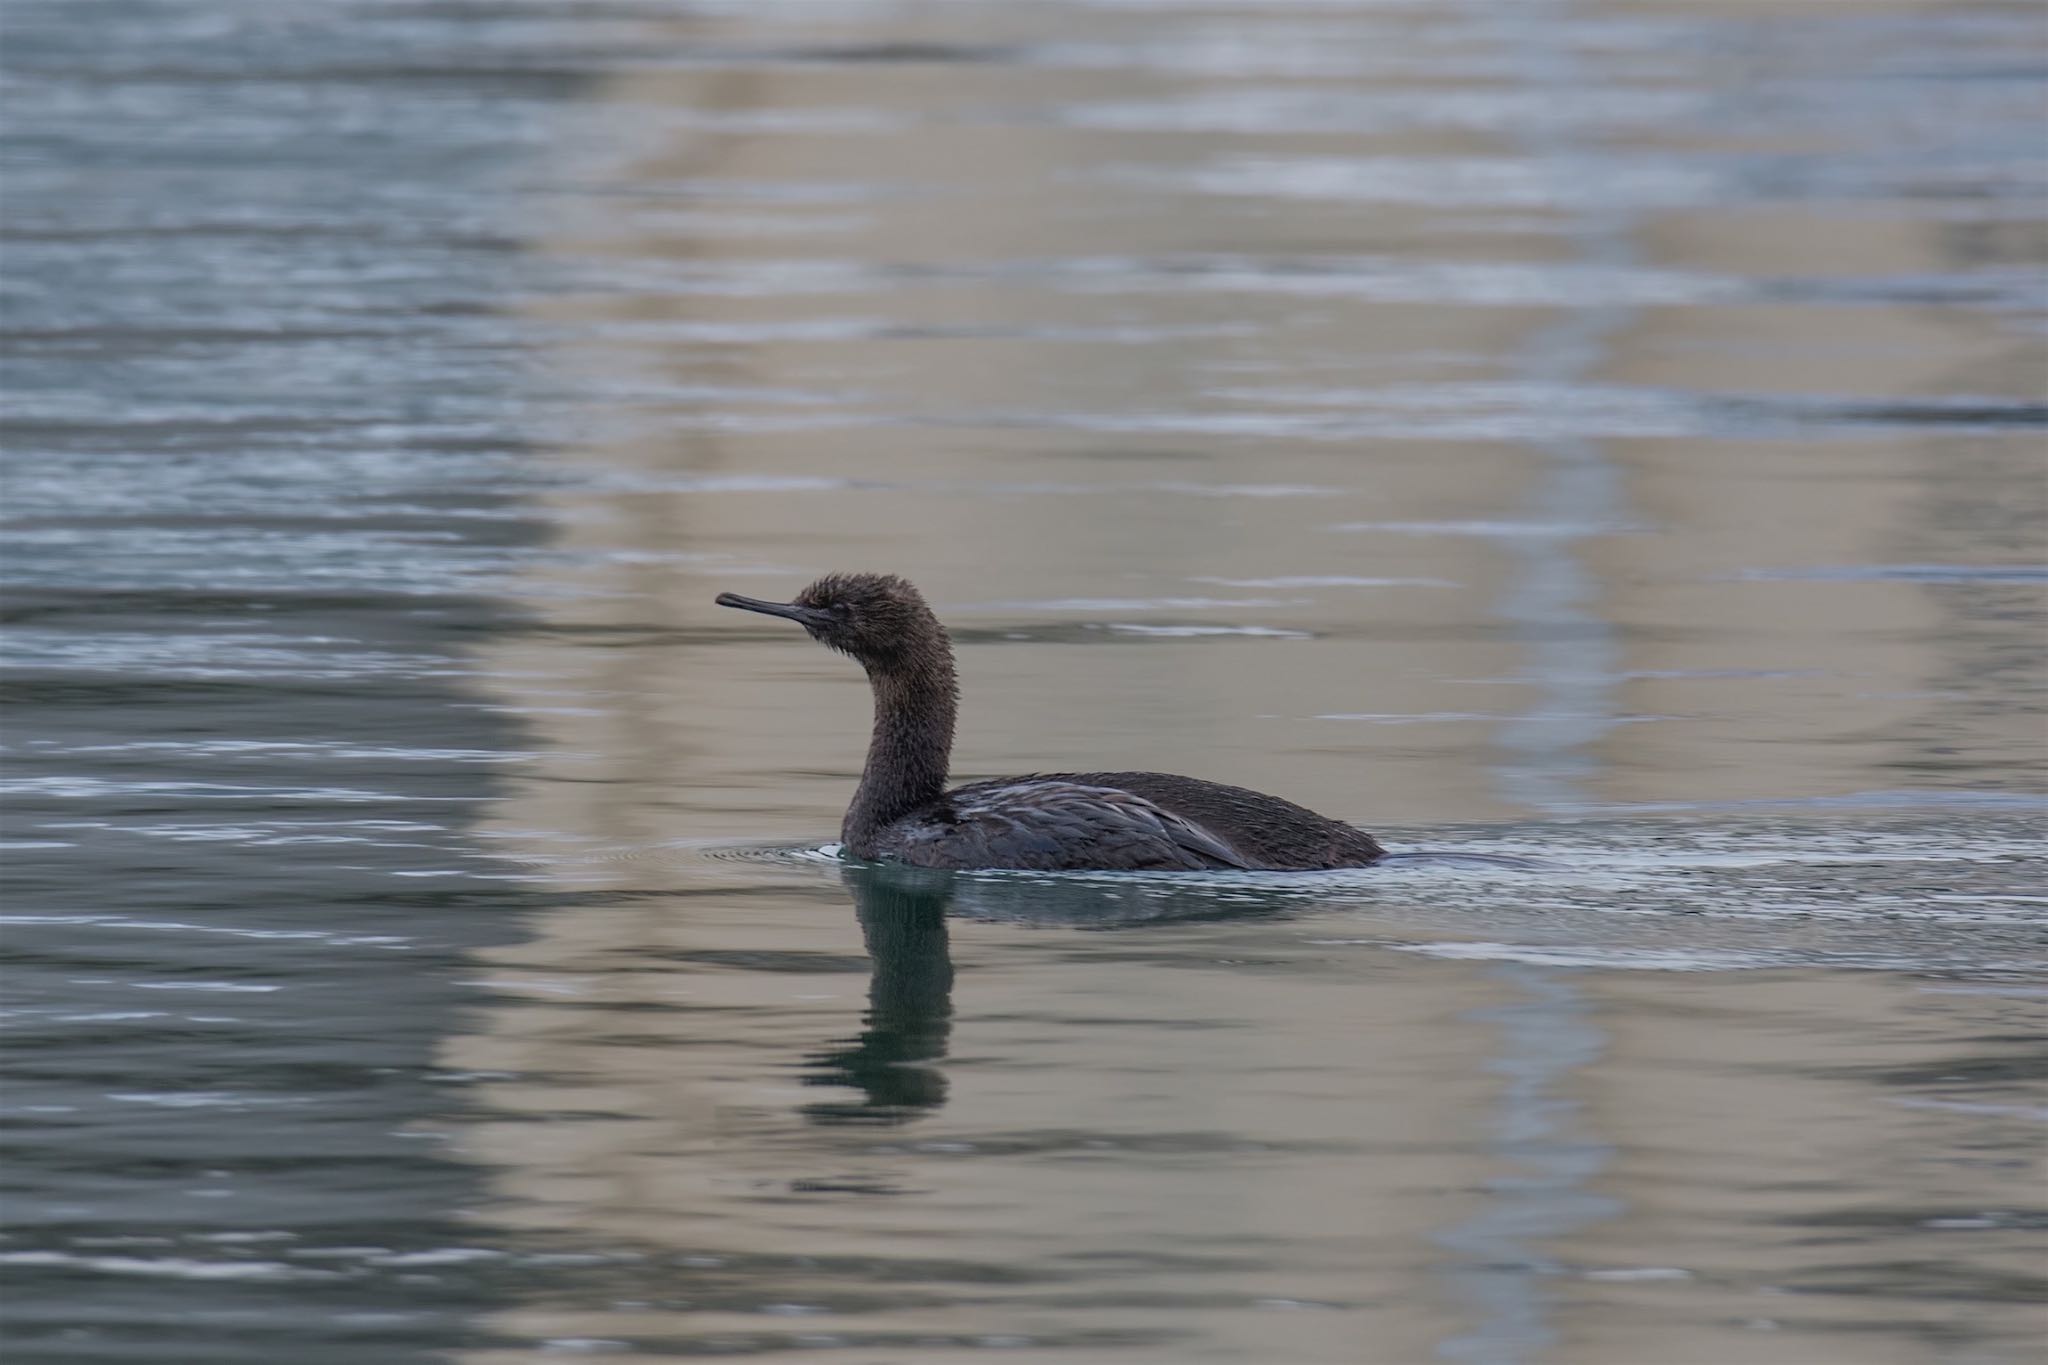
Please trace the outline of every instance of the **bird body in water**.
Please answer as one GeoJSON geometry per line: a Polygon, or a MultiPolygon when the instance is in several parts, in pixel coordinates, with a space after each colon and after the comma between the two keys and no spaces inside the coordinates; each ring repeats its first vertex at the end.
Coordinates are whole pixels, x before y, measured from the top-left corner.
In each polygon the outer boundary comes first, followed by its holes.
{"type": "Polygon", "coordinates": [[[1372,835],[1279,798],[1222,783],[1156,772],[1054,773],[999,779],[945,789],[959,696],[950,638],[915,587],[901,577],[837,573],[820,579],[786,604],[720,593],[717,604],[798,621],[816,641],[852,656],[866,668],[874,695],[874,728],[864,770],[842,826],[842,846],[855,857],[953,869],[1192,871],[1333,869],[1371,865],[1384,855],[1372,835]]]}

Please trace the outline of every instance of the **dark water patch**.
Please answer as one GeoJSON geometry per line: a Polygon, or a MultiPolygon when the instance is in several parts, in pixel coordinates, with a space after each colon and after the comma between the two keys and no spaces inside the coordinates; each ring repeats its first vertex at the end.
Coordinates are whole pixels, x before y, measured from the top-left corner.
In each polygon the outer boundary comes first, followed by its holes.
{"type": "Polygon", "coordinates": [[[1741,575],[1745,580],[1768,581],[1866,582],[1898,581],[1935,584],[1952,583],[2027,583],[2048,582],[2048,565],[1950,564],[1867,564],[1776,570],[1750,570],[1741,575]]]}
{"type": "Polygon", "coordinates": [[[481,1194],[474,1167],[450,1159],[434,1123],[452,1107],[436,1048],[484,995],[465,983],[473,952],[518,940],[542,897],[490,877],[465,835],[501,787],[492,770],[525,746],[516,723],[468,704],[466,648],[518,628],[518,614],[477,591],[483,576],[536,551],[546,532],[517,507],[519,339],[446,317],[489,318],[524,281],[507,233],[482,226],[482,198],[517,157],[543,97],[569,89],[559,73],[491,72],[506,36],[461,17],[395,27],[371,5],[305,24],[274,24],[260,6],[75,3],[15,5],[9,17],[10,319],[7,607],[7,964],[6,1206],[10,1344],[38,1360],[413,1361],[480,1338],[470,1323],[500,1292],[481,1278],[426,1272],[481,1194]],[[383,1261],[353,1266],[297,1253],[316,1240],[380,1247],[383,1261]],[[362,55],[381,44],[417,64],[379,78],[362,55]],[[477,72],[420,65],[435,44],[477,60],[477,72]]]}
{"type": "Polygon", "coordinates": [[[1975,398],[1959,395],[1941,401],[1843,404],[1827,415],[1831,420],[1887,426],[1914,427],[1923,426],[1954,427],[1972,430],[2024,430],[2048,425],[2048,405],[2005,399],[1975,398]]]}

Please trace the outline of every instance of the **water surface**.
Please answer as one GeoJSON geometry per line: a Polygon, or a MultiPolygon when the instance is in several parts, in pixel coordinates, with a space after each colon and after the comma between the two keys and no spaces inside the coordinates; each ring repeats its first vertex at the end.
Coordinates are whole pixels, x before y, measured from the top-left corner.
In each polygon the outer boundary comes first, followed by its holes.
{"type": "Polygon", "coordinates": [[[17,2],[8,23],[6,461],[7,1323],[24,1359],[126,1361],[693,1359],[1623,1363],[2022,1362],[2043,1334],[2044,810],[2041,20],[2028,4],[1781,3],[455,5],[17,2]],[[1408,857],[1361,874],[1173,878],[922,877],[843,865],[828,848],[863,750],[864,683],[845,661],[709,600],[865,566],[915,577],[954,627],[967,696],[956,774],[1152,766],[1262,786],[1369,826],[1408,857]]]}

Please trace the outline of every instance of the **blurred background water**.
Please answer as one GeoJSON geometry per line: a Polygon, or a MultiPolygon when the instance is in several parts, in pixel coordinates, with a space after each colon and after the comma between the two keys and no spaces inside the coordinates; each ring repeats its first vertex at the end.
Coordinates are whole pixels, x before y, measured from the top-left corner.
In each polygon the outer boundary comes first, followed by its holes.
{"type": "Polygon", "coordinates": [[[802,1359],[1952,1365],[2033,1360],[2043,1332],[2044,713],[2043,73],[2048,23],[2032,0],[1388,0],[682,4],[640,0],[11,0],[5,14],[6,675],[6,1329],[19,1361],[486,1362],[800,1353],[802,1359]],[[1434,856],[1329,877],[914,879],[843,867],[824,852],[865,745],[859,671],[769,623],[714,610],[720,588],[776,596],[833,567],[905,572],[955,626],[967,693],[958,775],[1107,766],[1178,770],[1269,789],[1372,828],[1398,850],[1537,858],[1540,871],[1434,856]]]}

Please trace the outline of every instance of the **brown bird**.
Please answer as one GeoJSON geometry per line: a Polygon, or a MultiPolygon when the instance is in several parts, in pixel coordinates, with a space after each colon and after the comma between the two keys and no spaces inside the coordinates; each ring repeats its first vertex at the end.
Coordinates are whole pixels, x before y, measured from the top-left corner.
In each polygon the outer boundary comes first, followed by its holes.
{"type": "Polygon", "coordinates": [[[717,604],[794,620],[815,639],[858,660],[868,672],[874,696],[874,727],[864,771],[842,825],[844,851],[855,857],[950,869],[1201,871],[1206,870],[1305,870],[1362,867],[1379,861],[1384,851],[1370,834],[1279,798],[1239,787],[1160,772],[1038,773],[945,789],[959,697],[952,648],[945,630],[912,583],[890,575],[836,574],[819,579],[786,604],[721,593],[717,604]]]}

